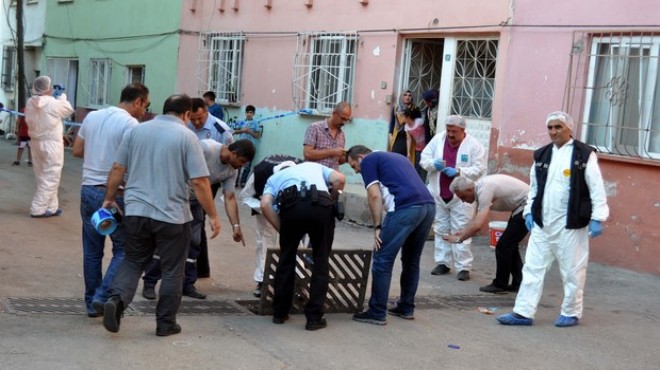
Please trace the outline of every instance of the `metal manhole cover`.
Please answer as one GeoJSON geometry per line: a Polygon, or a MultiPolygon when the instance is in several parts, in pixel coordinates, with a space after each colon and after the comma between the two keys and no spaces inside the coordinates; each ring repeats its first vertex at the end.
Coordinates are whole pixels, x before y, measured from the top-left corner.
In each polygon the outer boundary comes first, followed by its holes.
{"type": "Polygon", "coordinates": [[[500,307],[513,307],[515,300],[515,295],[459,295],[455,296],[419,296],[415,298],[415,305],[417,309],[465,309],[469,310],[479,307],[491,307],[495,306],[500,307]]]}
{"type": "MultiPolygon", "coordinates": [[[[179,309],[178,315],[188,316],[205,315],[215,315],[219,316],[238,315],[251,315],[252,313],[235,302],[227,300],[210,300],[196,300],[195,301],[183,300],[179,309]]],[[[156,309],[156,301],[133,301],[130,306],[137,314],[148,315],[155,315],[156,309]]]]}
{"type": "MultiPolygon", "coordinates": [[[[6,309],[8,313],[15,314],[53,314],[76,315],[87,315],[84,299],[80,298],[65,298],[43,297],[5,297],[0,300],[6,309]]],[[[129,315],[134,314],[130,309],[125,312],[129,315]]]]}

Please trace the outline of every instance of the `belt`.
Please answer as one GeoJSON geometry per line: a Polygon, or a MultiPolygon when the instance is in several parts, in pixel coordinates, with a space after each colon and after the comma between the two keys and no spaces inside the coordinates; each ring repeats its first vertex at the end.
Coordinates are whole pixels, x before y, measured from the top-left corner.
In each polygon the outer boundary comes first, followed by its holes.
{"type": "MultiPolygon", "coordinates": [[[[107,186],[104,184],[99,184],[97,185],[91,185],[95,188],[102,189],[107,189],[107,186]]],[[[124,190],[123,188],[118,188],[116,192],[118,194],[123,194],[124,190]]]]}

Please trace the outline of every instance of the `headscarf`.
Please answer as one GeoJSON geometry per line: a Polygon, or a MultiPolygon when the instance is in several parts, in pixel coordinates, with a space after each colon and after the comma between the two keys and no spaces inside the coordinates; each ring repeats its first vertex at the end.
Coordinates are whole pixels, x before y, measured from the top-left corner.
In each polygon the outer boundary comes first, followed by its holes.
{"type": "Polygon", "coordinates": [[[407,108],[410,108],[415,107],[414,99],[414,95],[413,95],[411,90],[405,90],[400,93],[397,108],[397,112],[400,113],[407,108]],[[410,105],[406,105],[403,101],[404,94],[405,94],[410,92],[411,96],[411,101],[410,105]]]}

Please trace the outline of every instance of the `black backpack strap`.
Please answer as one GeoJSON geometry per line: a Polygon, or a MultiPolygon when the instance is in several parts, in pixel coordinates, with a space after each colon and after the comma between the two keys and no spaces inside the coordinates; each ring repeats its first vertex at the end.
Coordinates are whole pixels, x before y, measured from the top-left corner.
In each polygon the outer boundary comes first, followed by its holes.
{"type": "Polygon", "coordinates": [[[214,124],[214,126],[216,129],[220,134],[224,134],[224,133],[226,130],[216,121],[214,124]]]}

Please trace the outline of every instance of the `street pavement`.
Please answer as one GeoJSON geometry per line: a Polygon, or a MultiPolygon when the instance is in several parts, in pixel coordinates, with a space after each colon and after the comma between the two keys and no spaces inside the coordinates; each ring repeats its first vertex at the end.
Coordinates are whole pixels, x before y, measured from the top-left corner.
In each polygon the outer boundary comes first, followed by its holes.
{"type": "MultiPolygon", "coordinates": [[[[579,327],[557,328],[553,326],[563,295],[556,265],[547,276],[543,297],[533,327],[506,327],[498,324],[493,316],[479,311],[479,306],[495,300],[498,306],[487,306],[497,314],[510,312],[514,295],[495,296],[478,292],[478,287],[490,283],[495,271],[494,255],[485,236],[476,238],[473,244],[475,259],[471,281],[457,282],[453,269],[449,275],[432,277],[433,243],[428,241],[424,252],[418,297],[426,303],[415,311],[415,321],[389,317],[384,327],[354,322],[346,313],[327,314],[328,328],[314,332],[304,331],[305,315],[295,315],[283,325],[273,325],[270,317],[247,313],[231,315],[178,315],[183,333],[168,337],[156,337],[154,315],[127,315],[122,319],[120,333],[112,334],[103,329],[100,318],[88,318],[81,303],[79,314],[26,313],[11,307],[17,299],[59,298],[71,301],[82,298],[83,288],[79,206],[79,194],[82,160],[73,158],[67,150],[60,194],[62,216],[46,219],[30,219],[29,208],[35,187],[32,169],[26,166],[12,167],[17,147],[10,141],[0,140],[0,347],[0,369],[353,369],[660,369],[660,277],[591,263],[585,291],[585,311],[579,327]]],[[[246,238],[246,247],[233,241],[219,196],[216,202],[223,221],[222,235],[210,241],[211,278],[198,280],[197,288],[209,295],[209,301],[220,300],[232,301],[253,299],[254,223],[247,209],[241,207],[241,222],[246,238]]],[[[343,222],[337,224],[334,249],[369,249],[373,243],[371,229],[343,222]]],[[[390,296],[397,296],[399,266],[396,266],[390,296]]],[[[143,301],[140,286],[136,295],[136,305],[143,301]]],[[[184,297],[184,304],[194,304],[193,299],[184,297]]]]}

